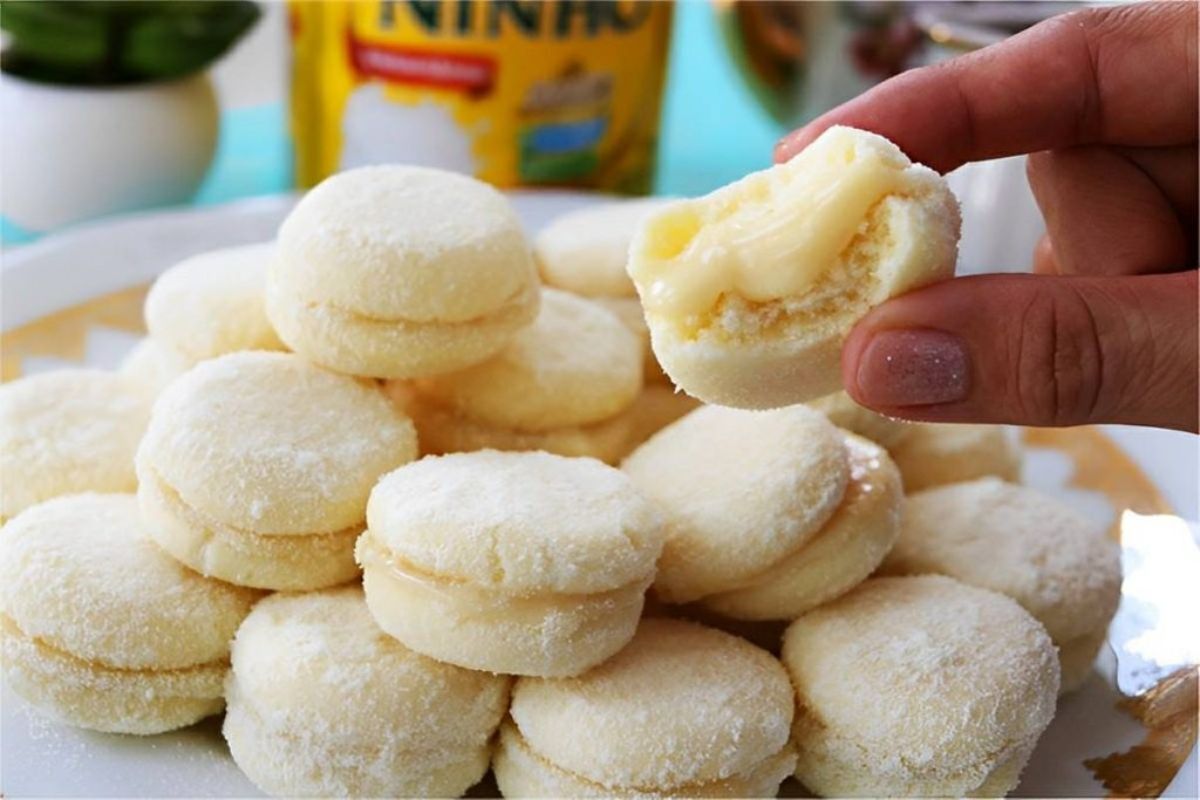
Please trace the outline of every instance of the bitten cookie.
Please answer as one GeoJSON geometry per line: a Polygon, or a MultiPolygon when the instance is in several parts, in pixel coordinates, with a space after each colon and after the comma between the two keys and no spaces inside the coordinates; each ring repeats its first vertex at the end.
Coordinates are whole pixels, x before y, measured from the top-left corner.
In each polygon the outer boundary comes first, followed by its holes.
{"type": "Polygon", "coordinates": [[[641,352],[635,337],[610,313],[591,301],[552,289],[545,289],[538,318],[532,325],[518,332],[510,343],[492,359],[465,369],[412,382],[407,402],[426,452],[441,453],[484,448],[511,450],[542,449],[564,455],[589,455],[607,461],[617,460],[628,437],[629,424],[620,417],[633,404],[642,388],[641,352]]]}
{"type": "Polygon", "coordinates": [[[490,756],[489,740],[507,709],[510,678],[466,670],[419,655],[379,630],[369,614],[358,586],[307,594],[277,594],[260,602],[238,630],[232,649],[232,673],[227,683],[228,707],[223,730],[235,761],[259,788],[274,796],[341,797],[458,797],[485,774],[490,756]]]}
{"type": "Polygon", "coordinates": [[[989,477],[975,481],[948,485],[910,495],[906,500],[902,534],[883,565],[883,572],[894,574],[938,573],[1012,597],[1043,624],[1060,652],[1063,693],[1077,688],[1088,675],[1120,599],[1121,573],[1119,545],[1107,536],[1103,529],[1066,505],[1038,491],[989,477]]]}
{"type": "Polygon", "coordinates": [[[411,422],[374,386],[317,367],[289,353],[242,352],[204,361],[171,384],[158,400],[137,455],[138,497],[154,538],[164,549],[200,573],[241,585],[280,590],[310,590],[341,583],[357,576],[352,549],[363,524],[368,493],[380,475],[416,457],[416,438],[411,422]]]}
{"type": "Polygon", "coordinates": [[[114,492],[131,491],[137,486],[132,458],[149,419],[150,398],[137,382],[117,373],[88,369],[65,369],[25,377],[0,386],[0,521],[10,519],[25,508],[57,496],[87,491],[114,492]]]}
{"type": "Polygon", "coordinates": [[[264,297],[266,269],[275,249],[273,243],[260,243],[222,249],[193,256],[170,268],[157,279],[147,295],[144,309],[146,324],[152,339],[179,354],[190,364],[227,353],[243,350],[281,350],[285,348],[266,317],[264,297]]]}
{"type": "Polygon", "coordinates": [[[913,493],[930,487],[994,476],[1013,482],[1020,480],[1022,455],[1019,447],[1003,425],[991,425],[915,423],[909,425],[909,433],[890,450],[903,477],[906,492],[913,493]]]}
{"type": "Polygon", "coordinates": [[[6,525],[0,538],[0,628],[2,632],[5,677],[17,692],[49,714],[72,725],[107,732],[153,734],[181,727],[221,711],[224,705],[222,683],[228,669],[230,638],[261,593],[201,577],[174,560],[152,542],[132,494],[86,494],[60,497],[27,509],[6,525]]]}
{"type": "Polygon", "coordinates": [[[499,788],[505,797],[773,797],[796,761],[788,741],[794,701],[786,673],[775,658],[740,638],[692,623],[668,619],[646,619],[629,645],[608,661],[578,677],[563,679],[519,679],[514,688],[509,721],[505,721],[493,767],[499,788]]]}
{"type": "Polygon", "coordinates": [[[592,459],[562,457],[544,453],[478,452],[427,458],[386,475],[372,491],[368,509],[368,528],[357,544],[369,609],[381,627],[412,649],[444,662],[499,673],[551,676],[575,675],[613,655],[633,637],[662,544],[661,518],[621,472],[592,459]]]}
{"type": "Polygon", "coordinates": [[[873,442],[839,431],[819,414],[803,405],[765,413],[711,406],[692,413],[658,433],[626,459],[622,467],[667,516],[667,539],[654,594],[669,603],[700,601],[704,607],[723,616],[746,620],[788,620],[851,589],[877,569],[899,533],[902,492],[899,473],[884,449],[873,442]]]}
{"type": "Polygon", "coordinates": [[[633,239],[628,267],[646,312],[656,356],[676,386],[706,402],[745,408],[772,408],[811,400],[840,389],[840,346],[856,320],[885,299],[953,275],[960,224],[959,207],[944,179],[934,171],[911,162],[894,144],[875,134],[840,126],[831,128],[789,162],[750,175],[705,197],[674,203],[647,216],[633,239]]]}
{"type": "Polygon", "coordinates": [[[515,212],[506,198],[488,185],[460,174],[414,166],[389,165],[358,168],[331,176],[305,195],[279,229],[277,253],[267,276],[267,314],[284,343],[321,366],[349,374],[386,378],[407,378],[453,371],[485,360],[503,348],[515,333],[534,319],[539,301],[537,271],[515,212]]]}
{"type": "Polygon", "coordinates": [[[849,593],[802,616],[790,626],[784,637],[783,658],[798,696],[794,738],[798,751],[797,778],[810,790],[822,796],[932,797],[1003,796],[1014,787],[1037,741],[1054,715],[1060,673],[1053,645],[1042,626],[1008,597],[937,576],[870,579],[849,593]]]}

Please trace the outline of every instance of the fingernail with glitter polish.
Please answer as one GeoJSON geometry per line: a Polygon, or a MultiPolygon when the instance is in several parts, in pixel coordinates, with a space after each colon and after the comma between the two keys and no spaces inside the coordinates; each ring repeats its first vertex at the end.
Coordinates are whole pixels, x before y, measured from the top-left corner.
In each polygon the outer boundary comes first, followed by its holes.
{"type": "Polygon", "coordinates": [[[860,397],[871,405],[881,407],[919,406],[957,402],[967,398],[970,381],[970,359],[964,343],[955,335],[938,330],[883,330],[872,337],[860,355],[856,378],[860,397]]]}

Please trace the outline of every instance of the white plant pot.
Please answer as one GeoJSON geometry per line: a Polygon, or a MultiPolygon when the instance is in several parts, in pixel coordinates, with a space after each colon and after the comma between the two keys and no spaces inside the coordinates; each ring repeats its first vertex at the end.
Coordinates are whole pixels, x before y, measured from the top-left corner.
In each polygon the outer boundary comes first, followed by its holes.
{"type": "Polygon", "coordinates": [[[205,176],[216,149],[219,109],[211,82],[204,74],[176,81],[117,87],[73,87],[36,83],[0,73],[0,215],[26,231],[41,233],[85,219],[118,212],[183,203],[193,196],[205,176]]]}

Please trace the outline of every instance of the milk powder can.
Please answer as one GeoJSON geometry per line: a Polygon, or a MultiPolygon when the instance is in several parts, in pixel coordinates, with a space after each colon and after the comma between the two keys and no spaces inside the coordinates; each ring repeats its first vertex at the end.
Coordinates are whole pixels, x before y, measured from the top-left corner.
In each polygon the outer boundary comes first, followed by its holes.
{"type": "Polygon", "coordinates": [[[291,123],[296,150],[298,183],[307,188],[337,170],[373,163],[419,164],[464,172],[499,186],[564,185],[627,193],[648,192],[653,172],[671,14],[670,3],[651,0],[360,0],[349,2],[290,1],[289,18],[293,48],[291,123]]]}

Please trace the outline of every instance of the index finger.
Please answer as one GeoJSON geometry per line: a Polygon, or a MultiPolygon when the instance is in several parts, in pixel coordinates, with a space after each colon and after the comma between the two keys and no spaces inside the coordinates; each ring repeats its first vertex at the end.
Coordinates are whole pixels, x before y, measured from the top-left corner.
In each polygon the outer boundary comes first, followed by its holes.
{"type": "Polygon", "coordinates": [[[967,162],[1083,144],[1105,143],[1133,146],[1156,146],[1195,143],[1197,136],[1196,4],[1191,2],[1159,2],[1077,11],[1047,20],[1004,42],[943,63],[909,71],[887,81],[786,136],[776,147],[775,161],[787,161],[831,125],[847,125],[876,132],[896,142],[910,157],[945,173],[967,162]]]}

